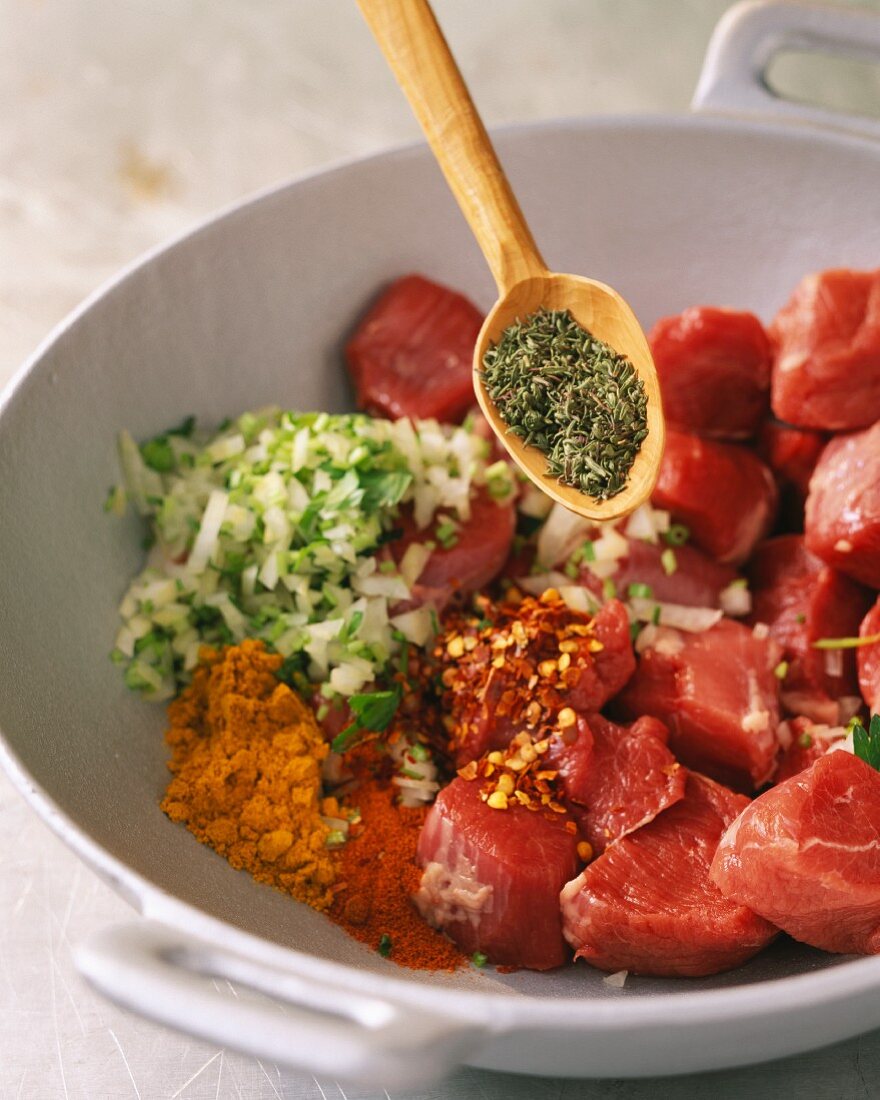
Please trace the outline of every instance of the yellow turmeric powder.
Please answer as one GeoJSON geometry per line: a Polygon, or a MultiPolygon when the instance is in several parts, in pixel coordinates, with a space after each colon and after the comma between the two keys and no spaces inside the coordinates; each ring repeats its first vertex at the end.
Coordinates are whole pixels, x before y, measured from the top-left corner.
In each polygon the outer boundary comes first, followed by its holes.
{"type": "Polygon", "coordinates": [[[275,675],[283,660],[257,641],[247,640],[220,653],[205,649],[190,686],[170,705],[166,740],[173,753],[168,765],[174,776],[160,805],[173,821],[184,822],[193,834],[225,857],[234,868],[247,870],[256,880],[274,886],[317,909],[329,908],[335,876],[333,859],[325,844],[329,831],[320,818],[321,763],[328,751],[311,709],[275,675]]]}

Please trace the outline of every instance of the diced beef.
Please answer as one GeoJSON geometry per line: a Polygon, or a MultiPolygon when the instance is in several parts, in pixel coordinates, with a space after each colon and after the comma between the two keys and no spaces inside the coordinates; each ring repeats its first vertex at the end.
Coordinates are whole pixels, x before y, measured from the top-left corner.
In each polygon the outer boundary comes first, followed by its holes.
{"type": "Polygon", "coordinates": [[[745,808],[722,837],[710,873],[725,897],[746,905],[801,941],[831,952],[880,954],[880,773],[844,749],[823,755],[810,768],[766,792],[745,808]]]}
{"type": "Polygon", "coordinates": [[[829,270],[805,277],[771,325],[770,332],[775,348],[772,376],[772,404],[774,413],[782,420],[803,427],[835,431],[863,428],[880,418],[880,271],[829,270]]]}
{"type": "Polygon", "coordinates": [[[820,455],[828,440],[827,435],[817,431],[795,427],[769,418],[761,428],[757,443],[758,456],[770,467],[783,491],[790,490],[793,501],[802,508],[807,496],[810,479],[820,455]]]}
{"type": "Polygon", "coordinates": [[[458,422],[474,401],[472,376],[474,347],[482,324],[482,315],[464,296],[419,275],[409,275],[394,282],[369,309],[346,346],[346,356],[359,407],[376,416],[434,418],[446,422],[458,422]]]}
{"type": "Polygon", "coordinates": [[[448,935],[464,952],[483,951],[493,963],[544,970],[562,965],[571,957],[563,938],[559,894],[564,884],[578,873],[577,836],[566,829],[564,817],[533,812],[516,803],[503,810],[492,809],[480,797],[480,783],[457,778],[442,790],[428,814],[419,839],[418,858],[424,872],[414,901],[425,920],[448,935]]]}
{"type": "Polygon", "coordinates": [[[866,430],[837,437],[828,444],[818,462],[811,480],[805,515],[805,532],[807,548],[828,564],[875,589],[880,588],[880,421],[866,430]]]}
{"type": "Polygon", "coordinates": [[[558,712],[566,706],[584,714],[595,712],[620,690],[635,669],[627,612],[618,600],[609,601],[594,617],[570,610],[557,595],[549,595],[537,600],[528,597],[516,606],[505,605],[484,611],[493,626],[459,629],[455,622],[445,634],[440,656],[446,692],[443,705],[453,724],[452,748],[459,767],[492,749],[505,749],[514,735],[525,729],[537,730],[544,724],[552,725],[558,712]],[[462,636],[476,641],[472,648],[460,652],[455,639],[462,636]],[[560,641],[565,643],[568,653],[560,651],[560,641]]]}
{"type": "Polygon", "coordinates": [[[710,307],[690,307],[679,315],[661,319],[652,328],[649,339],[660,383],[666,421],[684,430],[719,439],[745,439],[755,434],[769,407],[771,345],[759,319],[751,313],[710,307]]]}
{"type": "Polygon", "coordinates": [[[777,492],[772,473],[752,452],[736,445],[709,440],[671,429],[667,434],[666,447],[652,501],[657,507],[668,509],[674,518],[688,527],[695,543],[719,562],[738,564],[746,560],[755,544],[768,533],[776,511],[777,492]]]}
{"type": "MultiPolygon", "coordinates": [[[[625,596],[631,584],[647,584],[658,601],[689,606],[718,608],[720,594],[738,575],[733,567],[719,564],[696,548],[688,545],[673,548],[637,539],[630,539],[628,556],[621,559],[617,570],[611,576],[618,593],[625,596]],[[674,568],[671,573],[664,564],[663,554],[671,549],[674,568]]],[[[597,593],[601,593],[603,583],[585,568],[581,572],[581,581],[597,593]]]]}
{"type": "Polygon", "coordinates": [[[777,934],[774,928],[743,905],[726,900],[709,879],[709,868],[722,832],[748,803],[746,799],[697,774],[688,777],[685,797],[642,828],[615,843],[562,890],[563,933],[580,958],[604,971],[625,969],[640,974],[664,976],[699,976],[717,973],[739,965],[762,949],[777,934]]]}
{"type": "Polygon", "coordinates": [[[753,631],[739,622],[724,619],[706,631],[691,634],[662,628],[655,643],[642,652],[635,675],[614,704],[624,716],[635,718],[648,714],[658,718],[670,729],[670,748],[682,763],[741,790],[754,790],[770,778],[776,765],[779,716],[778,681],[773,672],[781,657],[781,649],[771,637],[756,637],[753,631]]]}
{"type": "Polygon", "coordinates": [[[861,586],[817,558],[807,550],[801,535],[786,535],[767,540],[758,546],[749,564],[753,601],[751,623],[767,623],[771,634],[782,647],[789,667],[783,683],[783,695],[793,692],[801,696],[816,695],[819,702],[835,701],[842,696],[853,696],[857,691],[854,650],[823,651],[813,647],[818,639],[854,636],[869,605],[869,594],[861,586]]]}
{"type": "Polygon", "coordinates": [[[515,508],[511,502],[497,502],[481,490],[471,496],[471,513],[469,519],[459,524],[452,542],[446,547],[437,539],[436,522],[423,531],[417,528],[409,512],[402,514],[397,524],[403,533],[388,546],[394,559],[400,562],[411,543],[434,542],[434,548],[413,588],[414,602],[419,605],[429,604],[439,611],[455,596],[477,591],[490,583],[500,572],[508,556],[515,529],[515,508]]]}
{"type": "Polygon", "coordinates": [[[815,723],[806,717],[796,717],[786,724],[791,740],[781,757],[774,781],[777,785],[807,769],[817,760],[825,754],[832,745],[844,739],[847,734],[845,728],[838,726],[829,726],[815,723]]]}
{"type": "Polygon", "coordinates": [[[858,679],[862,698],[872,714],[880,712],[880,597],[868,612],[860,625],[859,636],[864,639],[878,637],[877,641],[860,647],[857,652],[858,679]]]}
{"type": "Polygon", "coordinates": [[[617,725],[597,714],[579,718],[576,725],[561,738],[553,738],[547,757],[548,764],[559,772],[558,784],[565,802],[596,855],[601,854],[608,845],[646,824],[684,795],[686,770],[678,764],[667,746],[668,732],[662,722],[650,717],[641,718],[628,727],[617,725]]]}

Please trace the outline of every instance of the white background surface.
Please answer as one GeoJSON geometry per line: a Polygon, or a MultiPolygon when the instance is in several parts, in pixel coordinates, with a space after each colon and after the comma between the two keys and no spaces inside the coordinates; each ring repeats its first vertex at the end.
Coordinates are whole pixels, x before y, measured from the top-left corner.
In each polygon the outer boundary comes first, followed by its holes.
{"type": "MultiPolygon", "coordinates": [[[[0,385],[50,328],[89,291],[138,253],[249,192],[305,170],[417,137],[415,124],[350,0],[0,0],[0,385]]],[[[131,916],[131,910],[57,841],[0,776],[0,1098],[95,1100],[110,1098],[382,1100],[389,1094],[313,1079],[169,1033],[107,1005],[83,985],[70,964],[70,947],[96,929],[131,916]]],[[[686,109],[711,29],[727,0],[435,0],[439,16],[488,124],[563,115],[686,109]]],[[[569,1082],[527,1079],[463,1069],[446,1084],[405,1099],[568,1100],[577,1097],[880,1097],[880,1033],[821,1052],[766,1067],[659,1082],[569,1082]]],[[[808,70],[793,63],[778,70],[793,88],[821,89],[827,101],[880,105],[878,72],[826,63],[808,70]]]]}

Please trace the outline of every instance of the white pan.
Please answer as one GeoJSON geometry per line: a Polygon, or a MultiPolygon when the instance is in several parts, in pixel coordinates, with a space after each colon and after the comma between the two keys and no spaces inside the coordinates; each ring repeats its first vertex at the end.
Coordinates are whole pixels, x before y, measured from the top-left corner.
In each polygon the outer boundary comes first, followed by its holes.
{"type": "MultiPolygon", "coordinates": [[[[236,871],[159,812],[166,777],[162,711],[129,695],[109,659],[120,596],[141,560],[139,525],[102,516],[101,502],[116,473],[115,436],[121,426],[145,437],[193,412],[208,423],[262,403],[341,410],[351,401],[339,353],[342,339],[380,284],[413,269],[460,288],[488,307],[494,293],[484,265],[429,153],[420,146],[375,157],[295,182],[248,201],[128,270],[86,303],[48,339],[0,400],[0,719],[5,767],[38,813],[142,914],[125,926],[101,932],[76,951],[80,970],[112,999],[144,1015],[227,1046],[310,1071],[398,1089],[441,1075],[457,1063],[554,1076],[640,1076],[721,1068],[791,1054],[880,1026],[880,959],[835,958],[786,942],[730,974],[703,980],[630,979],[617,990],[582,963],[556,973],[430,975],[404,971],[350,940],[328,920],[236,871]],[[235,981],[239,996],[224,995],[212,975],[235,981]]],[[[819,267],[880,265],[880,144],[880,125],[866,121],[835,132],[842,118],[775,100],[762,86],[762,73],[779,47],[812,48],[880,60],[880,17],[862,9],[829,10],[786,3],[740,7],[724,19],[711,46],[692,115],[560,122],[505,131],[497,146],[544,253],[555,270],[586,271],[620,289],[645,323],[694,303],[729,304],[771,316],[802,275],[819,267]]]]}

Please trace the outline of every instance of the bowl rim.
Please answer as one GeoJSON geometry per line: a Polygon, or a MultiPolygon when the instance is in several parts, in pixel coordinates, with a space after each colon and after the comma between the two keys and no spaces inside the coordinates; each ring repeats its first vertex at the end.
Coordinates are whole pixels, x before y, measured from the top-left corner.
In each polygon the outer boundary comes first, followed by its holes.
{"type": "MultiPolygon", "coordinates": [[[[23,766],[4,732],[0,728],[0,764],[20,794],[59,837],[141,914],[158,919],[221,950],[225,948],[301,977],[345,991],[363,992],[399,1003],[477,1019],[495,1033],[524,1023],[602,1033],[663,1022],[664,1026],[769,1018],[798,1006],[824,1008],[880,988],[880,957],[846,960],[820,970],[715,989],[627,995],[619,998],[538,995],[450,987],[363,969],[281,945],[244,930],[170,894],[106,850],[65,813],[23,766]]],[[[273,184],[227,204],[176,235],[148,249],[103,282],[53,328],[0,391],[0,433],[17,394],[49,352],[100,301],[159,257],[212,229],[217,223],[244,214],[251,208],[291,190],[321,185],[326,178],[381,161],[390,162],[430,156],[425,142],[407,142],[366,155],[353,155],[273,184]]],[[[866,137],[807,123],[799,125],[738,116],[667,112],[555,118],[492,128],[492,133],[502,144],[537,133],[618,130],[707,134],[715,138],[720,133],[851,150],[880,160],[880,145],[866,137]]]]}

